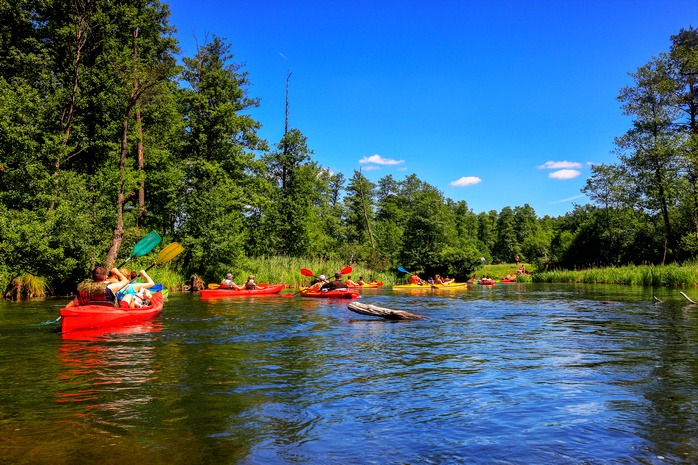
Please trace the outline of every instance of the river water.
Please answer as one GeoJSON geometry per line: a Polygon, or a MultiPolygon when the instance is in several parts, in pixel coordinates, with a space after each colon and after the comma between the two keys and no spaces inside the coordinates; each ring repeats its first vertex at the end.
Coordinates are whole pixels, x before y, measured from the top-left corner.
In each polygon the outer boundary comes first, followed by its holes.
{"type": "MultiPolygon", "coordinates": [[[[347,302],[275,297],[202,300],[195,294],[171,294],[159,319],[137,326],[63,334],[50,325],[32,325],[54,319],[63,300],[51,298],[0,304],[0,463],[276,464],[349,464],[542,463],[547,464],[698,463],[698,307],[692,307],[673,289],[594,285],[503,284],[492,287],[411,292],[365,291],[360,302],[420,314],[431,320],[394,322],[349,312],[347,302]]],[[[684,291],[698,301],[698,289],[684,291]]]]}

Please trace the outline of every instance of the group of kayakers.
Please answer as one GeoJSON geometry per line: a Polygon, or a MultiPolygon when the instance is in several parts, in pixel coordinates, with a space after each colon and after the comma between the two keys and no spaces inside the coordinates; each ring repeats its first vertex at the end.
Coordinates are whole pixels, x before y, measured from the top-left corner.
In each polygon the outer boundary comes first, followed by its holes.
{"type": "Polygon", "coordinates": [[[449,276],[442,277],[438,274],[435,275],[435,277],[428,277],[426,281],[420,278],[418,272],[415,271],[409,278],[409,283],[417,285],[431,285],[438,284],[442,285],[451,283],[455,281],[454,279],[450,279],[449,276]]]}
{"type": "Polygon", "coordinates": [[[238,285],[233,281],[233,277],[232,273],[227,273],[226,278],[221,281],[221,288],[233,289],[240,290],[249,290],[260,289],[260,287],[256,284],[254,275],[249,275],[247,281],[242,285],[238,285]]]}
{"type": "Polygon", "coordinates": [[[77,290],[77,297],[66,306],[66,308],[87,305],[91,303],[110,303],[121,308],[141,308],[150,305],[151,294],[149,290],[155,284],[143,269],[138,273],[132,272],[126,268],[113,268],[108,272],[104,267],[96,266],[92,274],[92,281],[85,281],[79,284],[77,290]],[[145,279],[145,283],[138,283],[132,282],[140,275],[145,279]]]}

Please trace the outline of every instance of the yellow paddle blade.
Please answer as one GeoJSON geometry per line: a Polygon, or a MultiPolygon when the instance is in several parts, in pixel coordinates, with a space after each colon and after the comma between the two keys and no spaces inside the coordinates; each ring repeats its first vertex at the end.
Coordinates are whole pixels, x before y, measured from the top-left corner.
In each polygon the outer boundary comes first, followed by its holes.
{"type": "Polygon", "coordinates": [[[158,258],[155,264],[156,264],[171,260],[178,255],[184,250],[182,246],[175,242],[170,244],[161,250],[158,256],[158,258]]]}
{"type": "Polygon", "coordinates": [[[220,288],[220,284],[217,284],[211,283],[207,285],[208,289],[212,289],[213,290],[218,289],[220,288]]]}

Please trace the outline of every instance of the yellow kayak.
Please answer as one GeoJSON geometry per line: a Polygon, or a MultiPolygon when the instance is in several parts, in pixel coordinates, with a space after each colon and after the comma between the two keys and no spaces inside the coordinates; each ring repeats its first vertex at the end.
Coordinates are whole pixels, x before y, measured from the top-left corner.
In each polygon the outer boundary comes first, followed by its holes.
{"type": "Polygon", "coordinates": [[[394,290],[422,290],[435,288],[440,289],[447,289],[463,287],[467,287],[469,283],[454,283],[442,284],[424,284],[422,285],[414,284],[396,285],[391,288],[394,290]]]}

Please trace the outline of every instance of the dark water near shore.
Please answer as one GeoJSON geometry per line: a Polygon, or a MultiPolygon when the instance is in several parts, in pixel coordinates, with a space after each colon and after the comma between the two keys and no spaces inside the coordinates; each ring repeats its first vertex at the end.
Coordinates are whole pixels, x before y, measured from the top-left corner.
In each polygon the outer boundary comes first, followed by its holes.
{"type": "MultiPolygon", "coordinates": [[[[201,301],[197,295],[173,294],[159,319],[143,325],[62,335],[50,326],[29,326],[56,318],[61,299],[38,299],[17,303],[0,301],[0,463],[276,464],[451,463],[698,463],[698,307],[688,306],[677,290],[599,285],[502,284],[491,288],[420,292],[366,291],[360,301],[431,317],[429,321],[393,322],[355,314],[347,310],[347,302],[275,297],[201,301]],[[654,294],[666,302],[654,304],[654,294]]],[[[698,302],[698,289],[683,290],[698,302]]]]}

